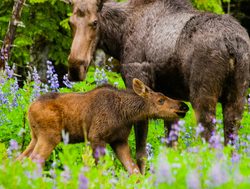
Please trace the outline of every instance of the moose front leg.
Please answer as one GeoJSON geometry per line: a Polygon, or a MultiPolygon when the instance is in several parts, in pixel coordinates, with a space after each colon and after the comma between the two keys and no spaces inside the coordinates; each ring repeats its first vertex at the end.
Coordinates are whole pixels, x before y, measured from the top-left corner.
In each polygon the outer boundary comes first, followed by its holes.
{"type": "MultiPolygon", "coordinates": [[[[154,73],[152,69],[152,68],[148,62],[143,62],[141,63],[136,62],[132,63],[122,64],[122,76],[126,84],[127,89],[128,88],[132,88],[132,82],[133,78],[137,78],[144,82],[145,84],[153,89],[154,87],[154,73]]],[[[146,150],[146,142],[148,130],[148,120],[144,120],[134,125],[135,134],[136,146],[136,157],[137,163],[141,173],[144,174],[145,172],[145,163],[147,155],[146,150]]]]}
{"type": "Polygon", "coordinates": [[[129,173],[130,174],[136,174],[140,173],[140,171],[138,167],[133,161],[131,157],[130,150],[127,141],[122,142],[118,141],[120,142],[114,142],[110,144],[115,153],[116,153],[117,157],[118,158],[129,173]]]}

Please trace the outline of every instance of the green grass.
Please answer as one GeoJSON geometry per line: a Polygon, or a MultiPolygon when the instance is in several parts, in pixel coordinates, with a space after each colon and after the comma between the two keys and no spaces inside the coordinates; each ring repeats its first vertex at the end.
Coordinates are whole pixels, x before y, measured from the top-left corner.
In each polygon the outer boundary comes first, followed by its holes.
{"type": "MultiPolygon", "coordinates": [[[[232,147],[228,147],[219,149],[213,149],[199,137],[195,137],[195,132],[196,124],[193,110],[189,104],[190,110],[184,119],[185,123],[180,133],[178,148],[174,149],[168,148],[161,142],[164,135],[163,120],[150,120],[149,129],[147,142],[152,146],[152,157],[147,162],[147,170],[145,176],[137,175],[129,176],[115,156],[109,146],[107,149],[107,154],[103,157],[98,165],[95,165],[91,149],[88,143],[83,143],[71,145],[65,145],[62,143],[55,149],[47,162],[43,170],[27,158],[22,163],[14,160],[22,148],[26,147],[30,140],[28,123],[26,117],[27,110],[33,90],[34,82],[27,82],[24,88],[18,90],[18,106],[14,108],[10,108],[6,105],[0,106],[0,117],[2,121],[0,136],[0,189],[5,188],[11,189],[20,188],[83,188],[79,186],[81,179],[90,188],[155,188],[224,188],[250,188],[250,114],[245,110],[242,122],[242,127],[239,132],[239,144],[236,148],[232,147]],[[14,139],[19,142],[20,149],[12,151],[11,158],[8,149],[10,139],[14,139]],[[232,159],[232,151],[239,156],[239,159],[232,159]],[[25,132],[21,134],[19,132],[22,127],[25,132]]],[[[86,82],[76,83],[72,89],[60,89],[61,92],[80,91],[84,92],[95,88],[94,71],[92,67],[88,74],[86,82]]],[[[124,88],[124,83],[119,75],[111,72],[107,72],[110,83],[118,82],[119,88],[124,88]]],[[[134,134],[132,130],[129,140],[132,155],[135,157],[135,147],[134,134]]],[[[12,78],[8,80],[2,76],[7,81],[3,87],[5,92],[8,93],[13,82],[12,78]]],[[[217,110],[217,120],[222,120],[221,107],[219,104],[217,110]]],[[[222,137],[222,125],[217,123],[217,129],[222,137]]],[[[9,93],[8,97],[11,102],[13,97],[9,93]]]]}

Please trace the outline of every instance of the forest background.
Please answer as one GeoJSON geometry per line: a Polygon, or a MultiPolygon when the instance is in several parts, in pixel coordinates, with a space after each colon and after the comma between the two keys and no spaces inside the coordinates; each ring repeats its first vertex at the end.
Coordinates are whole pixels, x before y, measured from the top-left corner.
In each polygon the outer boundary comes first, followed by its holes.
{"type": "MultiPolygon", "coordinates": [[[[69,53],[72,39],[70,28],[68,24],[68,20],[71,13],[71,6],[66,4],[60,0],[26,0],[22,12],[20,21],[18,24],[17,30],[11,52],[10,63],[15,63],[15,71],[19,76],[18,78],[19,82],[25,80],[30,67],[35,66],[42,81],[46,81],[46,61],[48,60],[52,61],[59,76],[60,84],[63,76],[67,71],[67,57],[69,53]]],[[[237,18],[246,29],[250,32],[250,0],[192,0],[193,5],[198,9],[213,12],[220,14],[228,13],[237,18]]],[[[13,0],[1,0],[0,5],[0,46],[1,48],[11,16],[14,2],[13,0]]]]}

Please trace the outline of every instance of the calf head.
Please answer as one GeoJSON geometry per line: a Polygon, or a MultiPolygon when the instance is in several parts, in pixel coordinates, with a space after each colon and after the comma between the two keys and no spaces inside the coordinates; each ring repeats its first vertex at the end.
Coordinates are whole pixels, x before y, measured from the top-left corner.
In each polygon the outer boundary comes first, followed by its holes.
{"type": "Polygon", "coordinates": [[[156,118],[160,118],[168,120],[174,120],[180,117],[184,117],[186,113],[189,109],[187,105],[183,102],[169,98],[161,93],[157,92],[155,92],[152,90],[141,81],[135,78],[134,80],[133,78],[133,89],[136,94],[144,98],[145,101],[148,108],[149,113],[149,117],[156,118]]]}

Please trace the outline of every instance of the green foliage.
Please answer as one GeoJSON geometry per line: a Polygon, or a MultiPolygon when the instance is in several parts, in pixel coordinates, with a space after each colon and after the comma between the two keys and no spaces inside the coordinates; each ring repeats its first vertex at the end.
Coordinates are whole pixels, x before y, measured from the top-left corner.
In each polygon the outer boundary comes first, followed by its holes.
{"type": "MultiPolygon", "coordinates": [[[[21,20],[23,24],[23,27],[18,27],[16,37],[12,51],[11,61],[15,63],[20,66],[25,63],[30,61],[30,50],[33,46],[38,45],[42,42],[49,46],[49,52],[48,59],[51,60],[57,64],[66,64],[71,42],[71,34],[70,29],[67,23],[68,13],[72,12],[71,11],[71,7],[65,3],[59,0],[28,0],[23,8],[21,20]]],[[[2,1],[0,5],[0,39],[3,39],[6,33],[9,19],[10,19],[13,4],[9,1],[2,1]]]]}
{"type": "Polygon", "coordinates": [[[223,12],[221,0],[192,0],[193,5],[198,9],[200,10],[213,12],[215,13],[221,14],[225,13],[223,12]]]}

